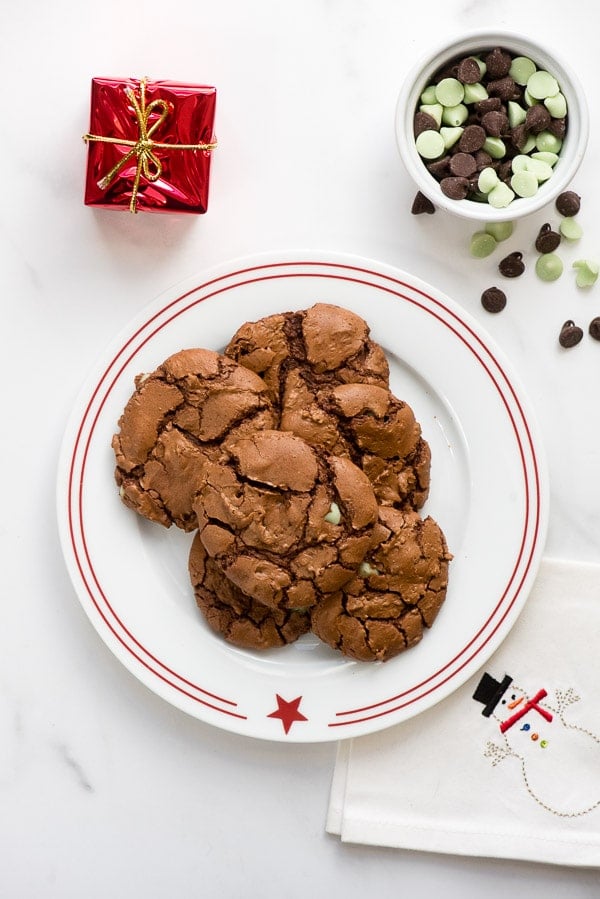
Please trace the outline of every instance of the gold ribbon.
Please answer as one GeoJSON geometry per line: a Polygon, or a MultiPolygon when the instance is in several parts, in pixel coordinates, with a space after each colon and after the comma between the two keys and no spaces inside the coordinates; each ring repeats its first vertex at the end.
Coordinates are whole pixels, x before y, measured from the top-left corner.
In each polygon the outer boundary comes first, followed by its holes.
{"type": "Polygon", "coordinates": [[[134,109],[138,126],[138,140],[109,137],[87,133],[82,137],[86,143],[90,141],[109,143],[121,146],[127,146],[131,148],[97,184],[104,191],[133,157],[138,157],[129,210],[137,213],[137,198],[142,174],[148,182],[156,182],[162,175],[162,163],[154,151],[156,149],[197,150],[213,150],[218,143],[176,144],[164,143],[152,140],[152,135],[163,123],[172,110],[171,103],[158,97],[146,105],[146,88],[147,78],[140,81],[139,93],[140,97],[139,102],[133,90],[128,87],[125,92],[134,109]],[[159,117],[149,125],[150,115],[159,110],[159,117]]]}

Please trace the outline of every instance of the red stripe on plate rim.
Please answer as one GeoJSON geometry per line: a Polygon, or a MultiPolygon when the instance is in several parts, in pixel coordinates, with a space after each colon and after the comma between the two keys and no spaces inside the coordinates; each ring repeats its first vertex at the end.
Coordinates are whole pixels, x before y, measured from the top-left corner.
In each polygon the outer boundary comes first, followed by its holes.
{"type": "Polygon", "coordinates": [[[485,623],[464,648],[444,666],[425,680],[401,693],[367,706],[333,713],[337,716],[355,716],[366,711],[372,714],[329,723],[327,727],[338,727],[369,721],[398,711],[426,697],[454,677],[477,656],[497,631],[516,602],[532,564],[540,526],[540,488],[538,464],[529,426],[516,390],[503,368],[479,335],[452,309],[422,289],[393,276],[359,266],[306,260],[250,266],[213,278],[188,290],[159,309],[130,336],[108,364],[93,390],[78,428],[69,466],[68,491],[68,516],[71,545],[79,573],[88,595],[107,628],[136,661],[173,689],[206,707],[240,719],[247,719],[246,715],[216,706],[204,697],[232,706],[238,706],[235,701],[221,697],[195,684],[166,665],[138,641],[121,620],[105,594],[94,569],[85,534],[83,503],[83,491],[87,456],[98,419],[109,396],[125,369],[141,349],[165,326],[202,302],[230,290],[258,282],[297,277],[312,278],[316,276],[355,283],[377,289],[416,306],[442,323],[469,349],[484,369],[500,396],[509,417],[519,449],[526,488],[525,521],[518,556],[504,591],[485,623]],[[506,600],[521,563],[529,530],[530,504],[530,488],[524,450],[512,410],[496,378],[480,354],[444,315],[459,323],[493,364],[507,388],[517,409],[526,434],[535,476],[535,493],[536,505],[532,546],[523,575],[513,596],[500,619],[478,649],[442,680],[425,690],[421,689],[446,671],[468,651],[486,629],[506,600]],[[395,285],[386,287],[368,280],[343,274],[323,273],[321,269],[349,271],[395,285]],[[189,297],[216,285],[254,273],[258,275],[218,287],[182,306],[189,297]],[[77,524],[80,528],[81,546],[94,584],[88,582],[80,556],[76,536],[77,524]],[[436,312],[411,297],[399,292],[398,286],[422,297],[444,314],[436,312]],[[116,365],[120,366],[106,387],[92,419],[88,420],[104,385],[116,365]],[[157,324],[122,361],[129,348],[153,323],[157,324]],[[78,484],[74,487],[76,462],[81,453],[81,466],[78,484]],[[75,488],[78,523],[73,521],[72,498],[75,488]],[[264,270],[281,269],[315,269],[266,274],[264,270]],[[380,709],[420,690],[418,694],[389,708],[380,709]],[[89,429],[82,453],[80,447],[86,425],[89,429]],[[182,682],[176,684],[153,666],[182,682]],[[123,633],[119,633],[108,616],[112,617],[123,633]],[[108,615],[101,609],[101,602],[108,611],[108,615]],[[201,696],[190,693],[190,689],[197,691],[201,696]],[[173,312],[158,323],[163,315],[173,312]],[[132,642],[130,646],[123,634],[132,642]]]}

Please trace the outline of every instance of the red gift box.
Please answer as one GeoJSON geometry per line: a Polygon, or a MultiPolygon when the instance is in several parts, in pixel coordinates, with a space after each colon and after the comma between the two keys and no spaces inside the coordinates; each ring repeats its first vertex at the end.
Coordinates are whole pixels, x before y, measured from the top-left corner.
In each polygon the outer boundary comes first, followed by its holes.
{"type": "Polygon", "coordinates": [[[216,145],[213,130],[216,101],[216,87],[168,81],[153,81],[130,79],[93,78],[92,83],[90,129],[83,139],[89,144],[84,204],[96,207],[126,209],[133,211],[205,213],[207,208],[211,157],[211,151],[216,145]]]}

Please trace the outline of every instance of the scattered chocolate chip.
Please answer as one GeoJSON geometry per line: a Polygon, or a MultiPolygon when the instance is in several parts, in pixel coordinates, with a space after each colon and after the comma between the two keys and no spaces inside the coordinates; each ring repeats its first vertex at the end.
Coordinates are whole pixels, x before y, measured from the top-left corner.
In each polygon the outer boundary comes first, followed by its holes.
{"type": "Polygon", "coordinates": [[[435,119],[427,113],[419,110],[415,115],[413,121],[413,128],[414,136],[416,137],[424,131],[429,130],[438,131],[438,125],[435,119]]]}
{"type": "Polygon", "coordinates": [[[492,111],[485,113],[481,120],[481,124],[489,136],[499,137],[507,132],[508,130],[509,123],[507,115],[500,111],[492,111]]]}
{"type": "Polygon", "coordinates": [[[468,179],[463,177],[450,176],[442,179],[440,185],[442,192],[451,199],[463,199],[466,197],[469,190],[469,183],[468,179]]]}
{"type": "Polygon", "coordinates": [[[481,75],[479,65],[473,57],[466,57],[458,64],[457,71],[457,78],[464,84],[474,84],[480,81],[481,75]]]}
{"type": "Polygon", "coordinates": [[[561,242],[561,236],[559,232],[554,231],[549,223],[545,223],[541,227],[535,242],[535,249],[542,254],[554,252],[561,242]]]}
{"type": "Polygon", "coordinates": [[[452,156],[450,162],[450,171],[452,175],[467,178],[473,175],[477,170],[477,165],[473,155],[463,152],[458,152],[452,156]]]}
{"type": "Polygon", "coordinates": [[[589,323],[589,333],[592,338],[596,340],[600,340],[600,317],[596,317],[589,323]]]}
{"type": "Polygon", "coordinates": [[[411,209],[411,213],[415,215],[422,214],[432,214],[436,211],[432,201],[419,191],[415,197],[411,209]]]}
{"type": "Polygon", "coordinates": [[[493,79],[501,79],[508,75],[512,62],[511,55],[506,51],[497,47],[485,56],[484,60],[488,76],[493,79]]]}
{"type": "Polygon", "coordinates": [[[525,265],[522,260],[522,253],[518,251],[514,251],[502,259],[499,263],[498,268],[501,274],[505,277],[512,278],[520,276],[525,271],[525,265]]]}
{"type": "Polygon", "coordinates": [[[481,298],[482,307],[491,313],[497,313],[501,311],[505,308],[507,301],[505,293],[500,289],[496,287],[490,287],[483,291],[481,298]]]}
{"type": "Polygon", "coordinates": [[[461,136],[458,144],[459,150],[466,153],[473,153],[481,149],[485,142],[487,134],[481,125],[470,125],[466,127],[461,136]]]}
{"type": "Polygon", "coordinates": [[[579,212],[581,197],[573,191],[565,191],[558,196],[555,203],[557,211],[562,215],[566,217],[570,217],[574,216],[579,212]]]}
{"type": "Polygon", "coordinates": [[[543,104],[535,104],[527,110],[526,116],[524,124],[526,129],[533,134],[538,134],[547,129],[551,121],[551,116],[549,112],[543,104]]]}
{"type": "Polygon", "coordinates": [[[568,320],[562,326],[559,337],[559,342],[562,347],[567,348],[573,347],[579,343],[583,336],[583,331],[580,327],[575,325],[573,321],[568,320]]]}

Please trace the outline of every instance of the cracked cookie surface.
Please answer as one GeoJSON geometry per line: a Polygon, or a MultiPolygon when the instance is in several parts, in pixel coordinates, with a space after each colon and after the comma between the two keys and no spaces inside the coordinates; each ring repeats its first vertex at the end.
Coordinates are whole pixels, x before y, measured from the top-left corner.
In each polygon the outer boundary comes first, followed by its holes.
{"type": "Polygon", "coordinates": [[[323,446],[327,451],[348,457],[367,474],[380,504],[420,509],[426,501],[429,492],[431,455],[429,445],[422,436],[421,428],[409,404],[399,399],[387,388],[375,384],[355,383],[320,385],[313,380],[308,372],[297,369],[289,372],[285,384],[280,416],[280,429],[294,432],[313,445],[323,446]]]}
{"type": "Polygon", "coordinates": [[[449,563],[451,559],[442,530],[431,517],[423,518],[415,511],[381,507],[379,513],[380,524],[386,529],[386,536],[368,555],[357,576],[340,590],[321,600],[311,611],[311,630],[323,641],[346,656],[361,661],[385,661],[414,646],[421,640],[425,629],[432,626],[446,596],[449,563]]]}
{"type": "Polygon", "coordinates": [[[274,314],[252,322],[246,322],[237,330],[224,353],[264,378],[276,405],[281,402],[288,372],[300,367],[309,371],[318,383],[345,383],[362,382],[389,385],[389,366],[383,349],[370,338],[370,328],[361,317],[347,309],[326,303],[318,303],[305,310],[274,314]]]}
{"type": "Polygon", "coordinates": [[[409,405],[392,394],[389,388],[389,370],[384,351],[370,338],[368,324],[349,310],[327,304],[316,304],[307,310],[274,315],[243,325],[229,343],[225,353],[262,376],[268,385],[279,413],[278,428],[297,434],[311,444],[324,447],[328,452],[348,457],[366,473],[374,487],[379,503],[421,509],[428,495],[430,479],[430,448],[409,405]]]}
{"type": "Polygon", "coordinates": [[[378,521],[378,507],[372,487],[365,474],[348,459],[323,453],[293,434],[275,430],[265,430],[233,439],[219,461],[207,464],[204,482],[195,504],[201,541],[211,557],[215,559],[226,576],[246,594],[271,608],[308,609],[328,593],[337,590],[352,578],[365,556],[386,533],[378,521]]]}
{"type": "Polygon", "coordinates": [[[116,460],[115,476],[123,503],[144,517],[168,527],[173,524],[185,530],[193,530],[197,524],[192,502],[202,479],[205,464],[219,455],[223,446],[237,435],[260,428],[274,426],[276,418],[265,384],[257,375],[223,355],[208,349],[184,349],[169,357],[152,373],[135,377],[135,388],[118,422],[119,430],[113,437],[112,444],[116,460]]]}
{"type": "Polygon", "coordinates": [[[243,648],[261,650],[286,645],[295,641],[310,630],[310,619],[307,613],[291,610],[270,608],[243,593],[222,571],[217,562],[208,555],[197,532],[192,542],[189,557],[189,573],[197,605],[211,629],[230,643],[243,648]]]}

